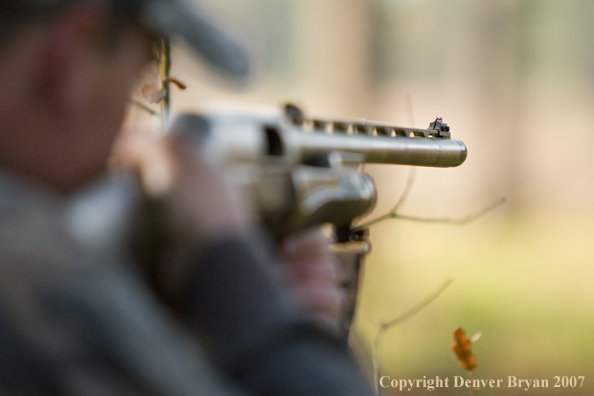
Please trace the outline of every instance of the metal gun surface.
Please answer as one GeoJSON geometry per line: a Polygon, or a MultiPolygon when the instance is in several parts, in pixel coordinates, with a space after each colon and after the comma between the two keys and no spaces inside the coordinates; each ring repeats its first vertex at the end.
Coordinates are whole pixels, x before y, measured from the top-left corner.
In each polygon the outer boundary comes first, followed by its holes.
{"type": "Polygon", "coordinates": [[[239,114],[233,113],[191,114],[180,116],[174,124],[173,130],[188,136],[196,145],[205,157],[229,170],[235,180],[243,187],[256,203],[266,225],[276,234],[283,234],[321,223],[331,223],[338,227],[349,228],[354,219],[367,213],[374,207],[377,197],[376,187],[370,176],[363,172],[361,165],[365,163],[393,164],[432,167],[453,167],[461,165],[467,157],[467,149],[462,141],[450,137],[450,128],[439,117],[425,129],[395,125],[358,119],[332,119],[293,117],[287,111],[270,115],[239,114]]]}

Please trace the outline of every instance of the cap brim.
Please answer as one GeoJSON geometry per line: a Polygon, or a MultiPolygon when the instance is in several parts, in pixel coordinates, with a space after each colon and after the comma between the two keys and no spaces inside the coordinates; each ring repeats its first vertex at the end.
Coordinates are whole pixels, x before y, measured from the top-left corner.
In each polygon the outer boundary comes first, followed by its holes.
{"type": "Polygon", "coordinates": [[[142,4],[142,10],[140,14],[140,19],[148,28],[165,37],[176,35],[181,37],[191,46],[209,63],[227,75],[239,79],[246,78],[250,73],[250,61],[247,49],[236,37],[216,24],[216,19],[209,15],[208,11],[184,0],[144,0],[142,4]]]}

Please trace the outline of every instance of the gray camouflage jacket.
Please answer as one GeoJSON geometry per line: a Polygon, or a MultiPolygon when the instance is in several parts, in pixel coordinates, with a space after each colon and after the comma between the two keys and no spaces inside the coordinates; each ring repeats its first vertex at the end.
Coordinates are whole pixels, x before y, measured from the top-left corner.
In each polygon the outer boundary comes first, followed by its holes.
{"type": "Polygon", "coordinates": [[[0,173],[0,395],[271,395],[296,396],[369,395],[370,391],[348,351],[336,338],[307,323],[287,304],[271,276],[268,260],[242,239],[221,241],[200,258],[181,293],[178,315],[174,315],[156,295],[130,258],[122,242],[128,230],[133,195],[131,183],[105,179],[69,199],[61,198],[38,186],[5,173],[0,173]]]}

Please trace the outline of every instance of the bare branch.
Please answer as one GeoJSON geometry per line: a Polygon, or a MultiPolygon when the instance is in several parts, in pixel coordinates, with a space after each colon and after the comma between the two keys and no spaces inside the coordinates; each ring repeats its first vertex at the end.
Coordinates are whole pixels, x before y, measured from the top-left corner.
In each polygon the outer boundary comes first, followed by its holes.
{"type": "Polygon", "coordinates": [[[372,324],[376,327],[380,327],[380,324],[373,319],[367,312],[363,312],[363,316],[372,324]]]}
{"type": "Polygon", "coordinates": [[[415,315],[424,308],[432,302],[450,286],[454,279],[448,279],[442,286],[431,295],[414,307],[410,309],[406,312],[391,320],[380,324],[380,330],[384,331],[407,320],[415,315]]]}
{"type": "Polygon", "coordinates": [[[410,167],[409,170],[409,174],[405,188],[400,198],[396,204],[389,213],[397,213],[397,211],[407,199],[410,192],[414,183],[415,178],[416,174],[416,168],[414,167],[410,167]]]}
{"type": "Polygon", "coordinates": [[[147,112],[152,115],[157,115],[157,112],[153,110],[147,106],[135,99],[130,99],[130,102],[134,105],[147,112]]]}
{"type": "Polygon", "coordinates": [[[438,218],[426,218],[396,214],[392,217],[406,220],[419,222],[434,223],[440,223],[458,225],[464,225],[476,220],[494,209],[502,204],[506,201],[506,197],[500,197],[494,201],[490,204],[479,210],[478,211],[463,217],[457,218],[444,217],[438,218]]]}
{"type": "MultiPolygon", "coordinates": [[[[353,232],[359,231],[386,220],[393,219],[399,219],[418,222],[431,223],[437,223],[457,225],[464,225],[476,220],[505,202],[507,198],[501,197],[480,210],[476,212],[460,218],[440,217],[442,218],[421,217],[398,214],[398,210],[404,203],[408,197],[414,183],[415,177],[415,168],[411,167],[406,185],[404,191],[395,205],[389,212],[365,223],[357,227],[353,228],[353,232]]],[[[411,96],[408,92],[405,95],[405,104],[407,116],[410,125],[414,125],[414,120],[411,96]]]]}
{"type": "Polygon", "coordinates": [[[162,109],[162,127],[166,129],[169,119],[171,103],[171,96],[170,83],[168,79],[170,77],[171,63],[171,47],[169,39],[162,39],[162,44],[161,63],[159,69],[159,75],[163,90],[165,91],[165,95],[164,99],[161,103],[162,109]]]}
{"type": "MultiPolygon", "coordinates": [[[[477,387],[470,387],[470,396],[476,396],[478,391],[481,389],[477,387]]],[[[472,384],[473,378],[473,371],[469,371],[468,374],[469,378],[472,384]]]]}
{"type": "Polygon", "coordinates": [[[436,223],[456,225],[464,225],[469,223],[478,219],[502,204],[506,201],[506,197],[500,197],[490,204],[474,213],[459,218],[443,217],[421,217],[398,214],[393,210],[386,214],[363,224],[355,228],[354,231],[357,231],[386,220],[393,219],[397,219],[427,223],[436,223]]]}
{"type": "Polygon", "coordinates": [[[381,327],[377,332],[374,340],[372,352],[372,361],[374,377],[374,383],[375,395],[380,396],[380,389],[379,385],[381,370],[379,359],[379,354],[380,342],[384,332],[381,327]]]}
{"type": "MultiPolygon", "coordinates": [[[[381,340],[385,332],[391,328],[411,318],[432,302],[448,288],[453,281],[453,279],[449,279],[436,291],[418,304],[402,314],[388,321],[384,321],[380,322],[374,341],[372,353],[372,359],[374,378],[374,386],[376,395],[380,396],[379,382],[381,370],[379,359],[379,348],[381,340]]],[[[367,318],[372,322],[371,318],[367,318]]]]}

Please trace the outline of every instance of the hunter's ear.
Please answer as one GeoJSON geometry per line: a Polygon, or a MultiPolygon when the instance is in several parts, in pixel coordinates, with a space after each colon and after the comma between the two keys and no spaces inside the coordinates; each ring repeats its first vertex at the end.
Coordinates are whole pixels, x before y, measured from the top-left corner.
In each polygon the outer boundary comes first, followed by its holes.
{"type": "Polygon", "coordinates": [[[93,77],[95,71],[89,61],[90,49],[94,42],[101,23],[101,14],[85,5],[72,7],[57,18],[48,28],[46,40],[46,48],[43,65],[43,86],[48,105],[54,116],[67,118],[84,109],[90,99],[93,77]]]}

